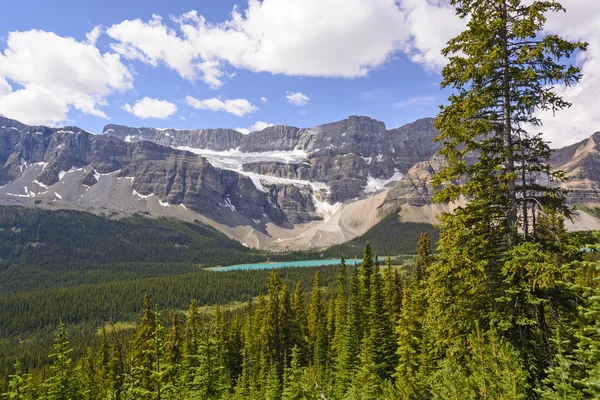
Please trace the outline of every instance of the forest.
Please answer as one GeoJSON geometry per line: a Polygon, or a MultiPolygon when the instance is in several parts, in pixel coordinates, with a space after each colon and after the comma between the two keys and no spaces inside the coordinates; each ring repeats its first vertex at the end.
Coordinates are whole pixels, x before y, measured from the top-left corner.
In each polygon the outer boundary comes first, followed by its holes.
{"type": "MultiPolygon", "coordinates": [[[[367,243],[362,261],[357,267],[347,267],[344,262],[336,268],[336,279],[322,280],[322,271],[316,271],[308,295],[301,280],[295,284],[275,271],[269,272],[265,291],[243,306],[229,309],[217,307],[210,312],[203,311],[196,300],[192,300],[187,311],[172,312],[167,320],[148,295],[144,296],[135,332],[129,336],[109,327],[101,329],[96,339],[75,363],[65,324],[61,322],[55,334],[50,367],[36,374],[25,373],[19,361],[15,364],[6,396],[11,399],[396,399],[427,398],[560,399],[595,398],[599,395],[600,349],[600,287],[597,282],[599,264],[594,254],[580,251],[567,268],[571,279],[548,287],[540,285],[537,299],[531,296],[509,315],[503,309],[508,299],[498,299],[494,310],[497,320],[484,327],[477,319],[471,320],[464,310],[451,326],[440,320],[436,302],[440,287],[434,276],[436,259],[426,232],[421,237],[416,264],[404,271],[390,265],[380,266],[367,243]],[[546,314],[546,326],[533,323],[538,311],[546,314]],[[450,336],[453,329],[461,332],[461,336],[450,336]],[[512,332],[511,323],[519,327],[512,332]]],[[[564,238],[564,240],[600,250],[600,236],[564,238]]],[[[520,294],[506,284],[504,294],[512,303],[520,294]]]]}
{"type": "MultiPolygon", "coordinates": [[[[57,245],[40,245],[43,231],[20,236],[29,224],[1,231],[10,242],[1,255],[22,268],[53,269],[68,265],[59,277],[74,268],[84,271],[98,259],[106,263],[130,263],[133,270],[147,262],[172,263],[176,275],[160,274],[137,280],[100,282],[82,281],[75,286],[54,281],[48,288],[27,282],[0,299],[4,357],[12,366],[4,385],[5,399],[74,399],[302,399],[365,400],[388,399],[492,399],[577,400],[600,399],[600,232],[567,232],[564,222],[574,215],[563,188],[564,174],[550,167],[551,148],[540,131],[544,128],[538,110],[557,112],[572,105],[557,93],[558,85],[569,86],[582,80],[581,69],[569,62],[587,50],[587,43],[573,42],[543,30],[549,14],[566,11],[557,1],[487,0],[449,0],[467,29],[449,41],[442,53],[449,61],[442,71],[441,88],[451,92],[435,122],[444,163],[433,179],[435,204],[462,204],[439,216],[439,231],[415,225],[404,231],[420,232],[414,261],[396,267],[390,258],[379,259],[374,252],[391,252],[386,243],[409,243],[396,235],[398,219],[394,214],[358,240],[377,239],[379,244],[353,242],[331,250],[353,258],[361,247],[361,263],[311,269],[221,273],[206,270],[188,271],[191,260],[172,254],[165,232],[153,224],[184,224],[177,229],[198,241],[199,249],[187,242],[175,242],[187,257],[213,257],[212,262],[263,256],[226,241],[225,249],[217,247],[224,238],[204,227],[162,220],[140,221],[121,236],[105,231],[124,243],[115,245],[121,254],[94,255],[78,245],[69,256],[57,245]],[[142,254],[134,237],[146,223],[154,233],[159,251],[142,254]],[[39,327],[48,338],[54,330],[52,351],[46,352],[26,335],[39,327]],[[54,254],[61,254],[56,263],[45,261],[54,254]],[[134,260],[126,258],[131,240],[134,260]]],[[[66,218],[64,241],[72,235],[89,235],[74,219],[66,218]]],[[[98,222],[100,228],[112,222],[98,222]]]]}

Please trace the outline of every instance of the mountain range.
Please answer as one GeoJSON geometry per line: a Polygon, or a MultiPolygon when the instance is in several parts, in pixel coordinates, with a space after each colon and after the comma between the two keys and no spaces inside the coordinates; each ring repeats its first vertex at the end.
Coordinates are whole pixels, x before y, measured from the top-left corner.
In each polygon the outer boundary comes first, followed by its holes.
{"type": "MultiPolygon", "coordinates": [[[[248,246],[278,250],[317,248],[344,242],[362,234],[388,213],[400,209],[404,220],[430,223],[443,207],[430,205],[432,176],[444,163],[436,154],[441,145],[433,140],[437,135],[432,118],[422,119],[389,131],[383,122],[361,116],[352,116],[344,120],[310,128],[275,126],[247,134],[227,129],[174,130],[107,125],[99,136],[75,127],[31,126],[0,116],[0,204],[18,204],[49,208],[73,208],[116,217],[141,212],[207,223],[248,246]]],[[[566,172],[570,204],[593,205],[600,203],[600,132],[584,141],[555,151],[551,165],[566,172]]],[[[600,228],[600,221],[581,213],[579,219],[571,228],[600,228]]]]}

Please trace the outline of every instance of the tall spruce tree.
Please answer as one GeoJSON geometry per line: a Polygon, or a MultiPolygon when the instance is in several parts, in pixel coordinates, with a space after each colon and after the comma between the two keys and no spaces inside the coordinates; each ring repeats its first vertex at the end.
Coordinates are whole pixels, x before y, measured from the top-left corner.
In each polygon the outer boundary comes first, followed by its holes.
{"type": "Polygon", "coordinates": [[[312,365],[320,378],[324,372],[327,362],[327,344],[326,317],[325,303],[323,297],[322,289],[320,286],[320,273],[317,272],[314,278],[309,305],[308,322],[308,328],[309,346],[312,356],[312,365]]]}
{"type": "MultiPolygon", "coordinates": [[[[564,11],[557,1],[489,0],[451,0],[459,16],[467,21],[467,29],[449,42],[442,53],[450,59],[442,74],[442,87],[455,89],[447,105],[442,107],[436,122],[440,134],[436,140],[442,143],[441,153],[448,164],[434,177],[434,185],[442,188],[434,196],[434,202],[445,203],[467,198],[468,203],[441,217],[442,227],[438,249],[440,261],[433,264],[427,285],[430,327],[436,337],[437,354],[443,354],[446,348],[458,344],[458,349],[467,347],[465,341],[474,321],[479,321],[482,327],[487,327],[500,307],[496,299],[510,295],[512,285],[503,269],[512,248],[525,241],[537,242],[537,225],[529,221],[538,218],[540,205],[547,213],[567,214],[563,191],[555,185],[543,185],[542,182],[561,181],[562,174],[550,171],[548,145],[537,133],[542,123],[536,115],[539,110],[557,111],[571,105],[556,94],[554,86],[558,84],[570,85],[580,80],[580,69],[562,63],[575,52],[587,48],[585,43],[572,43],[554,35],[542,33],[548,12],[564,11]]],[[[539,384],[540,375],[531,376],[533,386],[539,384]]],[[[510,330],[513,326],[499,325],[499,329],[510,330]]],[[[518,339],[513,337],[513,344],[518,345],[518,339]]]]}
{"type": "Polygon", "coordinates": [[[44,382],[43,387],[45,395],[41,397],[45,400],[69,400],[78,398],[78,387],[76,378],[73,374],[73,362],[71,357],[72,349],[68,340],[66,330],[64,325],[61,320],[55,335],[53,348],[54,352],[50,357],[53,361],[51,368],[51,376],[44,382]]]}
{"type": "Polygon", "coordinates": [[[24,373],[20,362],[17,358],[14,365],[14,370],[13,374],[9,376],[8,392],[4,394],[2,398],[6,400],[33,400],[33,388],[29,379],[28,374],[24,373]]]}

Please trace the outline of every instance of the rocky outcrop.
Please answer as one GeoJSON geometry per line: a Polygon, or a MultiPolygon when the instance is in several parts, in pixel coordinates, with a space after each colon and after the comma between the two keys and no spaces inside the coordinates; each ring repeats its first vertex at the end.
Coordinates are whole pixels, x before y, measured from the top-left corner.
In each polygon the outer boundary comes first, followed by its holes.
{"type": "Polygon", "coordinates": [[[200,148],[216,151],[237,150],[243,153],[302,150],[306,152],[308,158],[315,158],[343,156],[351,154],[368,159],[374,160],[369,171],[374,178],[386,178],[393,175],[395,168],[404,173],[417,162],[428,159],[437,152],[440,146],[432,141],[437,134],[431,118],[422,119],[395,129],[387,130],[384,123],[367,117],[351,115],[348,119],[311,128],[299,128],[287,126],[275,126],[245,135],[233,130],[215,129],[184,130],[145,128],[133,128],[116,125],[107,125],[103,131],[103,135],[116,137],[126,141],[150,141],[167,146],[200,148]]]}
{"type": "MultiPolygon", "coordinates": [[[[283,225],[289,222],[281,208],[272,202],[268,194],[256,187],[252,180],[235,172],[215,168],[204,158],[195,154],[159,145],[150,141],[126,142],[116,137],[104,135],[93,135],[78,128],[61,128],[31,127],[0,117],[0,187],[20,177],[30,164],[43,164],[35,180],[45,187],[49,187],[57,183],[65,172],[83,167],[86,171],[79,184],[90,187],[98,183],[96,174],[116,173],[121,177],[132,178],[132,188],[141,195],[156,195],[163,203],[184,205],[189,209],[205,215],[221,215],[222,207],[249,218],[263,220],[265,216],[274,223],[283,225]]],[[[298,219],[295,212],[291,219],[298,219]]]]}
{"type": "Polygon", "coordinates": [[[204,148],[219,151],[223,151],[238,148],[244,135],[237,131],[226,129],[209,129],[187,130],[164,129],[148,128],[134,128],[118,125],[106,125],[103,130],[103,135],[116,137],[126,142],[150,141],[162,145],[172,147],[183,147],[204,148]]]}
{"type": "Polygon", "coordinates": [[[317,220],[322,220],[323,216],[317,215],[313,200],[313,192],[309,188],[302,186],[277,184],[267,185],[267,190],[273,205],[279,207],[286,216],[289,222],[293,224],[299,224],[317,220]]]}
{"type": "Polygon", "coordinates": [[[555,168],[563,171],[567,180],[561,185],[565,188],[569,190],[568,197],[570,203],[575,204],[600,203],[600,132],[597,132],[589,138],[583,141],[556,151],[553,155],[552,160],[552,164],[555,168]]]}
{"type": "MultiPolygon", "coordinates": [[[[571,204],[600,204],[600,131],[581,142],[554,151],[551,158],[550,163],[554,169],[563,171],[567,181],[561,183],[562,187],[568,190],[567,201],[571,204]]],[[[444,166],[444,160],[439,156],[435,156],[429,160],[415,164],[401,180],[390,190],[384,203],[381,207],[382,211],[395,209],[405,204],[416,206],[421,206],[429,204],[434,191],[432,185],[432,176],[444,166]]],[[[475,162],[472,156],[469,162],[475,162]]]]}
{"type": "Polygon", "coordinates": [[[443,157],[434,155],[431,159],[415,164],[399,182],[389,191],[385,202],[381,209],[384,211],[397,209],[402,205],[406,204],[414,206],[423,206],[429,204],[434,192],[432,183],[434,175],[444,167],[445,163],[443,157]]]}

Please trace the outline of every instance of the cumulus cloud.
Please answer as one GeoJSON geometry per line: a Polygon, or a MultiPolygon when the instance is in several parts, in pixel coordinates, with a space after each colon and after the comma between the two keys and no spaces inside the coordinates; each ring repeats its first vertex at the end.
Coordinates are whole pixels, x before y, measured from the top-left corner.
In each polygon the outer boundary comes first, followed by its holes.
{"type": "Polygon", "coordinates": [[[135,102],[134,107],[129,104],[125,104],[122,108],[126,111],[142,119],[154,118],[159,119],[166,119],[175,114],[177,111],[176,105],[168,101],[144,97],[144,98],[135,102]]]}
{"type": "Polygon", "coordinates": [[[423,65],[426,70],[439,71],[447,63],[447,59],[441,54],[441,50],[445,47],[448,40],[457,35],[466,28],[466,22],[457,17],[454,9],[447,0],[402,0],[400,4],[405,16],[406,27],[409,32],[408,38],[404,43],[403,50],[413,62],[423,65]]]}
{"type": "Polygon", "coordinates": [[[226,65],[253,71],[295,76],[343,77],[350,78],[364,76],[371,70],[384,64],[393,52],[400,50],[408,35],[405,25],[405,14],[393,0],[248,0],[246,8],[243,12],[234,7],[228,20],[220,23],[210,23],[195,11],[191,11],[178,17],[173,17],[170,24],[155,14],[150,21],[128,20],[112,26],[106,31],[114,40],[113,49],[127,58],[140,60],[154,66],[163,63],[188,80],[202,79],[211,86],[216,87],[222,85],[226,65]]]}
{"type": "Polygon", "coordinates": [[[257,122],[248,128],[235,128],[235,130],[244,134],[248,134],[252,132],[260,131],[268,127],[274,126],[274,124],[262,121],[257,121],[257,122]]]}
{"type": "Polygon", "coordinates": [[[187,96],[185,100],[188,105],[196,109],[216,111],[223,111],[238,116],[243,116],[249,113],[256,112],[258,108],[245,99],[222,100],[218,98],[214,98],[199,100],[191,96],[187,96]]]}
{"type": "Polygon", "coordinates": [[[108,118],[99,107],[107,105],[106,97],[114,92],[131,89],[133,79],[128,69],[121,63],[119,55],[112,53],[101,53],[91,42],[100,34],[95,27],[85,42],[79,42],[72,38],[59,36],[54,33],[37,30],[22,32],[11,32],[8,37],[4,53],[0,53],[0,112],[7,116],[31,124],[57,124],[65,120],[70,109],[74,108],[85,114],[108,118]]]}
{"type": "Polygon", "coordinates": [[[310,99],[308,96],[300,92],[287,92],[286,96],[287,102],[296,106],[305,106],[308,102],[310,99]]]}
{"type": "Polygon", "coordinates": [[[263,97],[260,98],[260,101],[262,102],[266,102],[269,100],[267,98],[263,96],[263,97]]]}
{"type": "Polygon", "coordinates": [[[547,30],[551,33],[557,33],[568,39],[585,41],[589,43],[588,51],[579,55],[576,61],[582,69],[583,78],[580,83],[570,87],[556,87],[557,91],[566,100],[572,103],[572,107],[558,112],[555,116],[550,112],[539,113],[544,125],[542,129],[548,139],[553,142],[553,147],[558,147],[570,144],[585,139],[595,132],[600,131],[600,113],[598,109],[598,100],[600,96],[600,29],[600,10],[596,0],[565,0],[561,2],[568,12],[550,15],[547,25],[547,30]]]}

